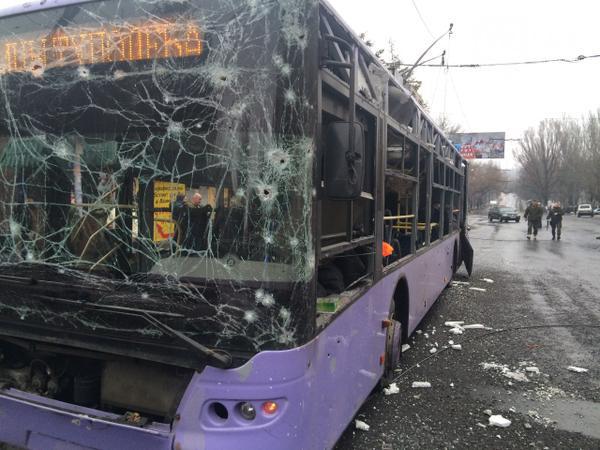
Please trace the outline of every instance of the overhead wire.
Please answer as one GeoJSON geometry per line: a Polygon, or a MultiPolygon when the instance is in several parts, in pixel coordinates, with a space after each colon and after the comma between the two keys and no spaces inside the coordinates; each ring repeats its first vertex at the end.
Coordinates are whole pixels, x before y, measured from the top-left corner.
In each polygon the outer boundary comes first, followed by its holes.
{"type": "MultiPolygon", "coordinates": [[[[600,58],[600,54],[595,54],[591,55],[580,55],[575,58],[561,58],[547,59],[531,60],[507,62],[485,63],[454,64],[431,64],[427,63],[419,64],[419,67],[435,67],[458,68],[474,68],[499,67],[529,65],[556,63],[568,63],[572,64],[591,59],[600,58]]],[[[401,66],[411,66],[411,64],[398,64],[401,66]]]]}
{"type": "Polygon", "coordinates": [[[434,36],[426,22],[423,17],[417,5],[415,0],[411,0],[414,7],[422,23],[427,31],[431,37],[432,38],[434,38],[434,36]]]}

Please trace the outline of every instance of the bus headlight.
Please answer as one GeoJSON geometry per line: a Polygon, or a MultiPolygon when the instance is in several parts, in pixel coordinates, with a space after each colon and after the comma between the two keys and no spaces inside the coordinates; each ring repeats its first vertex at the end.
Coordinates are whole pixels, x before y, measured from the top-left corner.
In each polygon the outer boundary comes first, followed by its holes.
{"type": "Polygon", "coordinates": [[[248,402],[244,402],[239,405],[239,411],[241,416],[245,419],[251,421],[255,419],[256,417],[256,410],[252,403],[248,402]]]}

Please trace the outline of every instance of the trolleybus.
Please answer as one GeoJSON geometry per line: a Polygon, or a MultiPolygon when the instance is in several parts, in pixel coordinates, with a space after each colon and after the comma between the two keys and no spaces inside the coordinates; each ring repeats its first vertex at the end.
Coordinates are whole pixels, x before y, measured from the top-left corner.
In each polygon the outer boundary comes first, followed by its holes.
{"type": "Polygon", "coordinates": [[[116,449],[330,449],[374,387],[391,374],[399,359],[401,342],[411,334],[464,260],[470,268],[472,253],[465,236],[467,164],[411,95],[356,36],[325,0],[52,0],[0,7],[0,441],[23,448],[116,449]]]}

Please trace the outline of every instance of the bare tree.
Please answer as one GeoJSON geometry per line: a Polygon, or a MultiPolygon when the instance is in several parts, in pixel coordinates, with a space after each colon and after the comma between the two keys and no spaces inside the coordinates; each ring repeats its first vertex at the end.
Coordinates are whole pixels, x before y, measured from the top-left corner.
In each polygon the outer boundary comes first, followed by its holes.
{"type": "Polygon", "coordinates": [[[442,114],[437,119],[436,123],[444,133],[446,136],[450,136],[454,134],[462,132],[462,128],[461,124],[453,123],[446,115],[442,114]]]}
{"type": "Polygon", "coordinates": [[[520,181],[522,191],[529,191],[545,203],[549,201],[557,189],[561,155],[561,146],[564,141],[563,136],[564,130],[563,121],[552,119],[541,121],[537,129],[530,129],[525,132],[520,144],[521,149],[516,158],[522,167],[520,181]]]}
{"type": "Polygon", "coordinates": [[[584,169],[584,185],[591,201],[596,202],[600,202],[600,108],[596,113],[592,113],[584,120],[583,129],[583,141],[584,169]]]}
{"type": "Polygon", "coordinates": [[[506,182],[503,178],[503,174],[501,169],[493,164],[485,163],[472,163],[469,167],[469,181],[468,198],[469,208],[474,209],[480,209],[488,205],[490,200],[496,199],[503,189],[506,182]]]}
{"type": "Polygon", "coordinates": [[[374,49],[375,45],[369,38],[367,32],[362,32],[359,36],[368,47],[374,50],[376,56],[382,63],[392,74],[396,75],[397,73],[401,75],[405,86],[408,88],[422,106],[427,110],[427,105],[419,92],[422,82],[414,78],[412,73],[406,76],[406,72],[407,68],[401,69],[404,66],[397,52],[396,47],[393,41],[389,40],[387,48],[374,49]]]}
{"type": "Polygon", "coordinates": [[[555,130],[559,153],[559,165],[557,177],[553,192],[555,198],[560,200],[567,205],[572,205],[576,203],[580,194],[584,187],[584,178],[581,174],[585,172],[586,163],[583,148],[582,129],[580,123],[571,119],[562,119],[560,127],[555,130]]]}

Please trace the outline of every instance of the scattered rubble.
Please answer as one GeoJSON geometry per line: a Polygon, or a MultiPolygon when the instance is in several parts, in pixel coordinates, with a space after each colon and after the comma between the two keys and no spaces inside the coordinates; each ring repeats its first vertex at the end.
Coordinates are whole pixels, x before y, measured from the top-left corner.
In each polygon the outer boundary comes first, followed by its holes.
{"type": "Polygon", "coordinates": [[[494,363],[480,363],[484,370],[495,369],[500,371],[502,375],[510,379],[517,381],[524,382],[528,382],[529,380],[526,375],[522,371],[518,369],[514,371],[510,370],[508,366],[506,365],[494,363]]]}
{"type": "Polygon", "coordinates": [[[462,350],[462,345],[460,344],[455,344],[450,347],[454,350],[462,350]]]}
{"type": "Polygon", "coordinates": [[[449,332],[456,335],[463,334],[463,329],[458,327],[456,327],[451,329],[450,328],[449,332]]]}
{"type": "Polygon", "coordinates": [[[462,328],[465,329],[485,329],[486,327],[482,324],[472,324],[470,325],[463,325],[462,328]]]}
{"type": "Polygon", "coordinates": [[[538,367],[533,366],[529,366],[525,368],[525,371],[529,373],[539,374],[540,372],[538,367]]]}
{"type": "Polygon", "coordinates": [[[355,428],[359,430],[365,431],[369,431],[370,427],[368,424],[360,420],[356,419],[355,422],[355,428]]]}
{"type": "Polygon", "coordinates": [[[430,388],[432,387],[430,382],[420,382],[416,381],[412,383],[412,388],[430,388]]]}
{"type": "Polygon", "coordinates": [[[403,353],[409,350],[412,347],[408,344],[403,344],[401,350],[402,354],[403,353]]]}
{"type": "Polygon", "coordinates": [[[389,386],[389,387],[383,389],[384,395],[387,396],[397,394],[401,391],[400,390],[396,383],[391,383],[389,386]]]}
{"type": "Polygon", "coordinates": [[[470,287],[469,289],[474,291],[481,292],[487,292],[487,289],[475,287],[470,287]]]}
{"type": "Polygon", "coordinates": [[[578,373],[585,373],[589,371],[588,369],[575,366],[569,366],[568,365],[567,370],[578,373]]]}
{"type": "Polygon", "coordinates": [[[508,419],[505,418],[501,415],[491,415],[489,418],[489,425],[491,426],[495,426],[505,428],[511,425],[512,422],[508,419]]]}
{"type": "Polygon", "coordinates": [[[481,281],[483,281],[487,283],[492,284],[494,283],[494,280],[487,278],[482,278],[481,281]]]}
{"type": "Polygon", "coordinates": [[[433,354],[437,352],[437,348],[433,347],[432,347],[429,352],[432,354],[433,354]]]}

